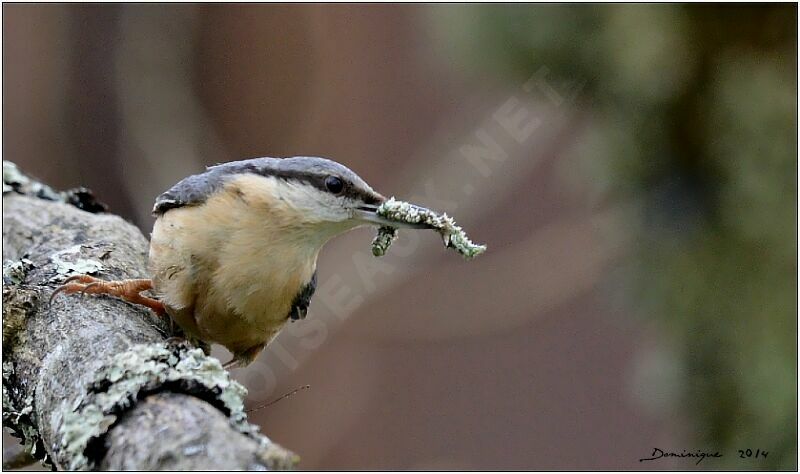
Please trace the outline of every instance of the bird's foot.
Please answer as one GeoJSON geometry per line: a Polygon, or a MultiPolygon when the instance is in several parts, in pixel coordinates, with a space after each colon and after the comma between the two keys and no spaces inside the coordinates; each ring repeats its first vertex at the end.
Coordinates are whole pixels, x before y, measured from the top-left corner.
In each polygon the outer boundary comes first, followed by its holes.
{"type": "Polygon", "coordinates": [[[148,307],[160,316],[166,316],[165,306],[158,300],[140,295],[141,292],[152,289],[153,284],[151,279],[131,279],[115,281],[106,281],[87,275],[76,275],[67,279],[64,284],[57,288],[50,297],[50,304],[59,293],[70,294],[78,293],[82,294],[105,294],[118,297],[132,303],[148,307]]]}

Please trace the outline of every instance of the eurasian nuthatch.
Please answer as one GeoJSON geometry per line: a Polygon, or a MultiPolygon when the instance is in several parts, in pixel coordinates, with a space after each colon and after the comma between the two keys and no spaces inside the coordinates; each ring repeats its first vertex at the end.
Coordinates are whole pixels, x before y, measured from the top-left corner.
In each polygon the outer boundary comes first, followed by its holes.
{"type": "Polygon", "coordinates": [[[83,275],[71,278],[55,292],[79,292],[111,294],[149,307],[160,314],[168,314],[192,340],[223,345],[235,355],[227,367],[244,366],[250,363],[275,336],[287,321],[305,318],[315,288],[317,257],[323,245],[336,235],[365,224],[403,226],[376,215],[375,211],[385,198],[347,167],[327,159],[311,157],[261,158],[232,162],[210,167],[203,173],[185,178],[157,198],[153,211],[156,219],[151,237],[148,267],[152,278],[110,282],[83,275]],[[140,295],[150,289],[158,299],[140,295]]]}

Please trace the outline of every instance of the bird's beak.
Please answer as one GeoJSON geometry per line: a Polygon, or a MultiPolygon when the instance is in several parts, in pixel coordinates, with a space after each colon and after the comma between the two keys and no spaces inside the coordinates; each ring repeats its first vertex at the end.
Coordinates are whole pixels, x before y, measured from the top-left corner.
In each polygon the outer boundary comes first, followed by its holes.
{"type": "Polygon", "coordinates": [[[379,226],[389,226],[397,228],[426,229],[431,228],[429,225],[420,223],[416,224],[409,223],[387,219],[377,214],[376,211],[380,205],[362,204],[356,210],[355,214],[357,219],[363,222],[379,226]]]}

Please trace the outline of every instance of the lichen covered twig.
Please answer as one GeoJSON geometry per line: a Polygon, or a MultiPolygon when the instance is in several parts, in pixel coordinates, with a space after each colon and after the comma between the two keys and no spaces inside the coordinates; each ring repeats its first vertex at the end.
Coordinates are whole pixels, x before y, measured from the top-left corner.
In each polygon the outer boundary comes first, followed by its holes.
{"type": "Polygon", "coordinates": [[[381,226],[372,242],[372,254],[377,257],[383,256],[394,241],[398,235],[398,228],[387,226],[381,226]]]}
{"type": "MultiPolygon", "coordinates": [[[[453,219],[446,214],[439,214],[431,210],[402,201],[397,200],[392,197],[382,204],[376,211],[378,215],[386,219],[400,223],[415,224],[423,224],[437,231],[441,236],[446,247],[454,249],[466,259],[472,259],[486,250],[486,246],[475,244],[469,239],[461,227],[457,225],[453,219]]],[[[384,255],[397,235],[397,229],[390,226],[379,227],[378,233],[373,241],[372,250],[375,257],[384,255]]]]}
{"type": "Polygon", "coordinates": [[[3,180],[2,191],[3,195],[14,192],[47,200],[65,202],[88,212],[103,212],[107,211],[107,205],[97,200],[92,191],[84,187],[79,187],[59,192],[20,171],[15,163],[3,160],[3,180]]]}
{"type": "Polygon", "coordinates": [[[147,241],[138,229],[112,214],[85,212],[97,210],[89,193],[77,201],[35,182],[4,161],[3,224],[3,422],[35,458],[57,468],[168,470],[203,469],[244,470],[292,468],[298,457],[259,434],[254,426],[247,423],[242,408],[243,387],[230,380],[217,361],[196,349],[165,344],[166,323],[142,309],[111,298],[62,298],[46,304],[53,290],[68,274],[91,271],[106,279],[141,278],[145,273],[147,241]]]}
{"type": "MultiPolygon", "coordinates": [[[[232,428],[256,440],[263,448],[270,444],[269,440],[260,434],[257,427],[246,422],[243,399],[247,392],[241,384],[231,379],[217,359],[206,357],[200,349],[178,344],[167,347],[162,344],[146,344],[135,346],[113,357],[109,364],[97,372],[88,392],[78,401],[76,409],[67,411],[61,429],[61,449],[70,452],[70,470],[98,468],[86,454],[89,445],[103,437],[116,421],[118,416],[145,394],[157,391],[160,387],[169,386],[171,390],[192,394],[210,402],[230,416],[232,428]]],[[[266,465],[271,468],[281,467],[266,465]]]]}

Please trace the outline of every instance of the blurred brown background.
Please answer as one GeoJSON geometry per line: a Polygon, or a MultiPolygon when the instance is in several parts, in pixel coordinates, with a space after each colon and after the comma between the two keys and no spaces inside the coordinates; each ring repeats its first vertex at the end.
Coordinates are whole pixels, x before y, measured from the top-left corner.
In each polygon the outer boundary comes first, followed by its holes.
{"type": "Polygon", "coordinates": [[[443,249],[436,235],[404,233],[386,257],[376,261],[368,251],[372,230],[360,230],[330,242],[320,258],[319,288],[307,320],[292,326],[250,368],[234,373],[251,391],[251,407],[308,383],[312,387],[251,415],[267,435],[302,455],[303,469],[694,469],[694,462],[674,459],[640,463],[656,447],[671,451],[720,450],[725,458],[705,461],[699,468],[797,469],[796,180],[797,6],[559,5],[3,5],[3,157],[59,189],[87,185],[115,211],[150,233],[153,198],[181,178],[214,163],[258,156],[328,156],[354,169],[379,191],[453,213],[476,241],[489,243],[489,252],[469,264],[443,249]],[[738,460],[737,449],[767,449],[768,459],[738,460]]]}

